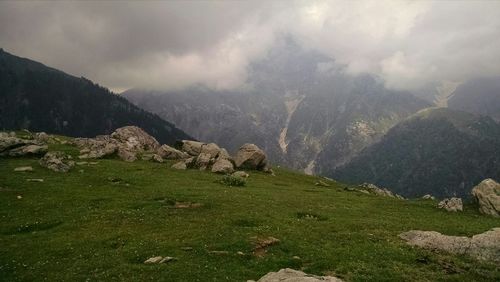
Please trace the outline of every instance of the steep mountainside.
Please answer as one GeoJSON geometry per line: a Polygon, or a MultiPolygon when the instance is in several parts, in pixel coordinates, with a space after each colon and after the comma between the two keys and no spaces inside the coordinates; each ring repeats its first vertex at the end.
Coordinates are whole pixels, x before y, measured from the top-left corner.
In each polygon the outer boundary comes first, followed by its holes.
{"type": "Polygon", "coordinates": [[[461,110],[473,113],[490,116],[500,122],[500,77],[494,77],[492,78],[479,78],[468,81],[457,88],[454,92],[448,103],[449,107],[454,109],[461,110]]]}
{"type": "Polygon", "coordinates": [[[122,95],[137,105],[175,123],[179,127],[200,140],[215,142],[232,151],[243,142],[251,142],[256,144],[267,152],[273,162],[282,164],[311,173],[329,174],[334,168],[347,162],[365,147],[377,140],[396,123],[430,104],[407,93],[392,91],[385,88],[382,82],[369,75],[347,75],[344,66],[337,64],[334,60],[319,53],[305,50],[288,38],[284,38],[276,47],[270,50],[266,57],[251,64],[248,69],[247,89],[239,91],[214,91],[197,87],[175,92],[155,92],[136,89],[127,91],[122,95]]]}
{"type": "Polygon", "coordinates": [[[46,66],[37,62],[15,56],[0,49],[0,129],[7,130],[12,130],[24,128],[31,130],[41,131],[72,136],[80,136],[89,137],[112,132],[116,128],[127,125],[137,125],[156,137],[161,143],[172,143],[179,139],[190,138],[187,134],[155,115],[138,108],[125,99],[114,94],[108,90],[84,78],[78,78],[46,66]]]}
{"type": "Polygon", "coordinates": [[[377,143],[366,149],[355,159],[347,165],[336,170],[333,176],[337,179],[352,182],[370,182],[381,186],[390,187],[392,191],[404,196],[415,197],[430,194],[440,197],[451,196],[470,197],[470,189],[483,179],[488,178],[500,179],[500,125],[490,118],[444,108],[433,108],[424,110],[395,126],[377,143]]]}

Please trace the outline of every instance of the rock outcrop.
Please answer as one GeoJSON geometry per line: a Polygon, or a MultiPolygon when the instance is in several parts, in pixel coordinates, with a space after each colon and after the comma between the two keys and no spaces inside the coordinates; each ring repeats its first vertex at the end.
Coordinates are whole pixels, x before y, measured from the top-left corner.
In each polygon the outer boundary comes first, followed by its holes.
{"type": "Polygon", "coordinates": [[[433,231],[423,231],[413,230],[400,234],[399,237],[406,241],[410,245],[430,250],[446,251],[446,252],[463,255],[462,254],[468,255],[477,259],[491,261],[495,263],[500,263],[500,228],[495,228],[486,232],[472,236],[471,238],[463,236],[449,236],[433,231]]]}
{"type": "Polygon", "coordinates": [[[463,206],[461,198],[457,198],[453,197],[454,198],[446,199],[445,199],[438,203],[438,208],[447,210],[448,211],[452,212],[463,211],[463,206]]]}
{"type": "Polygon", "coordinates": [[[267,165],[267,157],[264,151],[257,146],[256,145],[247,143],[240,147],[236,154],[234,160],[236,168],[243,168],[259,170],[264,170],[267,165]]]}
{"type": "Polygon", "coordinates": [[[70,160],[70,157],[63,153],[64,152],[56,151],[52,151],[54,152],[49,152],[44,155],[39,162],[40,165],[56,172],[67,172],[75,165],[74,161],[70,160]]]}
{"type": "Polygon", "coordinates": [[[301,271],[294,270],[292,269],[287,268],[279,270],[278,272],[270,272],[261,278],[256,282],[319,282],[323,281],[327,282],[341,282],[344,280],[331,276],[319,276],[307,274],[301,271]]]}
{"type": "Polygon", "coordinates": [[[359,184],[358,188],[361,192],[365,191],[371,194],[379,196],[395,198],[401,199],[405,199],[405,198],[397,194],[393,193],[389,190],[386,188],[380,188],[377,186],[373,184],[369,183],[364,183],[360,185],[359,184]]]}
{"type": "Polygon", "coordinates": [[[190,155],[185,152],[180,151],[170,146],[166,145],[162,145],[157,151],[157,154],[163,158],[163,159],[172,160],[184,159],[189,157],[190,155]]]}
{"type": "Polygon", "coordinates": [[[15,134],[10,134],[3,132],[0,135],[0,156],[18,157],[22,156],[35,155],[41,155],[45,154],[48,150],[48,146],[45,144],[39,141],[21,138],[15,136],[15,134]]]}
{"type": "Polygon", "coordinates": [[[478,202],[479,206],[479,210],[481,213],[498,217],[500,216],[500,184],[492,179],[486,179],[472,189],[472,194],[478,202]]]}

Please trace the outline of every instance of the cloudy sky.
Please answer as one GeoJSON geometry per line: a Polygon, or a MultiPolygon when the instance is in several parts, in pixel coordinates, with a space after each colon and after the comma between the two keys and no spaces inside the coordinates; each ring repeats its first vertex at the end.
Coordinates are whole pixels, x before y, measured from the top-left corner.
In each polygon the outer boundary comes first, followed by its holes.
{"type": "Polygon", "coordinates": [[[0,1],[0,47],[11,53],[36,60],[78,76],[84,76],[117,91],[135,87],[144,87],[168,89],[181,88],[198,82],[217,89],[230,89],[239,87],[244,82],[248,63],[266,54],[266,50],[272,47],[277,35],[290,34],[305,48],[319,50],[346,65],[349,72],[356,73],[368,72],[381,76],[389,87],[400,89],[414,89],[433,81],[459,82],[471,77],[500,75],[500,1],[399,1],[243,1],[161,1],[141,2],[111,1],[107,2],[33,1],[0,1]]]}

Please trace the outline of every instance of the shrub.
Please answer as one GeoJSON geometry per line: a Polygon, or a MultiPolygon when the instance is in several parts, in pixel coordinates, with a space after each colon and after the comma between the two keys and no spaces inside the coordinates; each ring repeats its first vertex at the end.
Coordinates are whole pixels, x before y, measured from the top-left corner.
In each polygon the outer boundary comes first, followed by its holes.
{"type": "Polygon", "coordinates": [[[244,186],[246,185],[246,181],[244,178],[232,176],[230,175],[225,175],[227,176],[223,176],[219,181],[219,183],[220,183],[227,186],[244,186]]]}

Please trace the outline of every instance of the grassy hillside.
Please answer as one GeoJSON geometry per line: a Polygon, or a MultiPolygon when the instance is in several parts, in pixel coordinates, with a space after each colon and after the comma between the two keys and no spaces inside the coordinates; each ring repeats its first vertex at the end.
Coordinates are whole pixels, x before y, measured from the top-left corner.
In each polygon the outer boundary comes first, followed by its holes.
{"type": "MultiPolygon", "coordinates": [[[[436,202],[419,200],[404,201],[345,191],[345,185],[327,181],[331,187],[315,187],[316,178],[276,168],[276,177],[252,171],[245,187],[228,187],[215,182],[222,176],[194,170],[180,171],[171,169],[169,164],[142,162],[128,163],[113,159],[99,160],[96,165],[77,166],[67,174],[55,173],[39,166],[36,158],[0,159],[0,281],[31,281],[35,280],[58,281],[244,281],[258,278],[267,272],[289,267],[315,274],[332,274],[350,281],[499,281],[500,272],[494,265],[478,262],[470,258],[413,249],[400,240],[396,235],[411,229],[434,230],[451,235],[472,235],[500,225],[500,220],[479,215],[474,207],[466,205],[464,213],[448,213],[435,208],[436,202]],[[254,236],[261,238],[272,236],[281,240],[280,244],[270,247],[264,256],[258,258],[252,254],[254,236]],[[142,264],[146,259],[157,255],[176,257],[176,261],[155,265],[142,264]],[[188,202],[202,204],[191,208],[175,208],[175,202],[188,202]],[[32,165],[35,172],[13,172],[14,167],[32,165]],[[27,178],[43,178],[45,182],[26,182],[27,178]],[[224,250],[229,253],[211,253],[224,250]]],[[[68,145],[52,145],[53,149],[62,149],[76,156],[76,150],[68,145]]]]}

